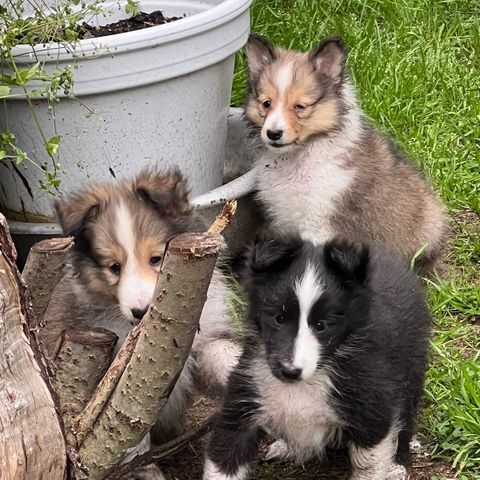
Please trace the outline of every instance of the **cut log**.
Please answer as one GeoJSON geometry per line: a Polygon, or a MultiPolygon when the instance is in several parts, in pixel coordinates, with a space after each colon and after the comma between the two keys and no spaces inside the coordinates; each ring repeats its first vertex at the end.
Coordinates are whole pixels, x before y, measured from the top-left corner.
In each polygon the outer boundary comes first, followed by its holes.
{"type": "Polygon", "coordinates": [[[225,246],[222,236],[215,234],[196,234],[188,233],[173,237],[167,245],[152,304],[139,326],[139,334],[129,362],[105,406],[93,425],[88,429],[80,449],[81,460],[88,469],[92,480],[101,479],[111,473],[124,457],[126,450],[137,445],[156,421],[188,357],[206,297],[207,291],[218,255],[225,246]]]}
{"type": "Polygon", "coordinates": [[[73,430],[76,435],[78,443],[81,444],[87,432],[91,431],[94,424],[104,408],[131,358],[140,330],[139,324],[130,333],[125,340],[122,346],[107,372],[106,372],[85,408],[77,418],[73,427],[73,430]]]}
{"type": "Polygon", "coordinates": [[[37,480],[43,478],[51,480],[64,480],[67,462],[66,450],[61,421],[58,416],[55,404],[56,396],[50,385],[45,362],[31,328],[35,323],[26,289],[14,262],[16,253],[9,235],[7,223],[4,217],[0,213],[0,458],[1,478],[7,480],[19,479],[26,480],[37,480]]]}
{"type": "Polygon", "coordinates": [[[30,292],[33,309],[38,322],[41,323],[46,309],[49,303],[52,292],[63,276],[63,272],[67,256],[73,245],[73,240],[70,238],[55,238],[41,241],[32,246],[28,256],[22,274],[30,292]]]}
{"type": "Polygon", "coordinates": [[[60,346],[54,361],[57,367],[55,379],[55,384],[60,397],[60,403],[66,426],[70,426],[72,417],[81,412],[87,403],[110,365],[116,343],[118,339],[114,333],[104,329],[97,329],[93,330],[68,330],[64,332],[60,346]]]}

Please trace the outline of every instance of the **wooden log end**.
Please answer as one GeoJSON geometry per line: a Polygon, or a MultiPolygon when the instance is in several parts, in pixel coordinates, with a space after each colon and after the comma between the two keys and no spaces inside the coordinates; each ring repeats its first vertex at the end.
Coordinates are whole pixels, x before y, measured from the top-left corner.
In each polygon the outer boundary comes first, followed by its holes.
{"type": "Polygon", "coordinates": [[[32,252],[42,254],[63,254],[67,251],[71,249],[73,245],[73,240],[70,236],[66,238],[55,238],[43,240],[33,245],[31,249],[32,252]]]}
{"type": "Polygon", "coordinates": [[[174,255],[183,255],[195,257],[205,257],[218,255],[218,254],[226,249],[226,244],[223,238],[220,234],[204,232],[202,233],[182,233],[171,238],[168,244],[168,253],[174,255]]]}
{"type": "Polygon", "coordinates": [[[234,201],[227,202],[224,206],[220,214],[216,217],[214,221],[208,230],[208,233],[222,233],[227,226],[231,223],[235,215],[237,208],[237,200],[232,200],[234,201]]]}

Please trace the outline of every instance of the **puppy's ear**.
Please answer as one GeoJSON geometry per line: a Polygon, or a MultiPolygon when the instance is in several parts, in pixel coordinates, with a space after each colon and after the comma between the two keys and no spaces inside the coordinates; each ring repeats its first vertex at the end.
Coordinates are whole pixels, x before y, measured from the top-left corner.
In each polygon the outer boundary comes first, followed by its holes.
{"type": "Polygon", "coordinates": [[[54,205],[58,221],[65,235],[75,237],[79,237],[88,221],[96,217],[101,208],[102,200],[107,194],[106,188],[98,187],[92,187],[91,189],[75,195],[56,201],[54,205]]]}
{"type": "Polygon", "coordinates": [[[251,32],[246,47],[246,52],[250,74],[252,78],[257,78],[266,65],[268,65],[276,59],[275,49],[268,39],[260,35],[251,32]]]}
{"type": "Polygon", "coordinates": [[[252,249],[250,256],[250,268],[253,274],[264,273],[272,273],[284,270],[289,267],[301,248],[302,244],[300,239],[267,239],[263,238],[256,240],[252,249]]]}
{"type": "Polygon", "coordinates": [[[135,180],[133,186],[135,192],[146,202],[150,204],[163,216],[175,217],[184,215],[190,211],[189,196],[189,192],[186,180],[183,177],[179,170],[175,169],[165,174],[151,171],[141,173],[135,180]]]}
{"type": "Polygon", "coordinates": [[[370,258],[369,250],[367,246],[353,244],[346,241],[338,240],[333,240],[324,245],[324,256],[327,267],[334,276],[345,286],[356,284],[364,285],[367,277],[370,258]]]}
{"type": "Polygon", "coordinates": [[[346,56],[346,51],[343,40],[338,37],[332,37],[323,41],[309,53],[309,59],[315,66],[317,72],[330,78],[336,83],[340,83],[344,76],[346,56]]]}

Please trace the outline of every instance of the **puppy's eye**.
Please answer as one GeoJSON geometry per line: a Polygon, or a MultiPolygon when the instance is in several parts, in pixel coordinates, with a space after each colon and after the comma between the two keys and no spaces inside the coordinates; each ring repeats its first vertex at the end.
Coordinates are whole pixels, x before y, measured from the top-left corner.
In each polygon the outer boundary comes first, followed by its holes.
{"type": "Polygon", "coordinates": [[[284,313],[279,313],[274,316],[274,318],[275,324],[280,325],[285,322],[285,317],[284,313]]]}
{"type": "Polygon", "coordinates": [[[271,104],[271,101],[269,100],[265,100],[262,104],[265,109],[266,109],[270,108],[271,104]]]}
{"type": "Polygon", "coordinates": [[[111,272],[116,275],[119,275],[121,272],[121,265],[117,263],[116,263],[114,264],[113,264],[108,267],[111,272]]]}
{"type": "Polygon", "coordinates": [[[160,263],[162,259],[162,257],[160,256],[152,256],[151,258],[150,256],[149,262],[151,266],[158,266],[160,263]]]}
{"type": "Polygon", "coordinates": [[[322,321],[318,321],[315,325],[316,330],[320,332],[323,332],[326,328],[326,326],[324,322],[322,321]]]}
{"type": "Polygon", "coordinates": [[[295,113],[296,112],[298,113],[304,111],[306,107],[305,106],[301,104],[298,104],[294,106],[295,113]]]}

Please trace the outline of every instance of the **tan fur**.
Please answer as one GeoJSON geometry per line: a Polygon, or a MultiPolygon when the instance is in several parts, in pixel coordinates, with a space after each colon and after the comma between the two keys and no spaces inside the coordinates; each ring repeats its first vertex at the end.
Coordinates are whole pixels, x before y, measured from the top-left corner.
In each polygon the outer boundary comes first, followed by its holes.
{"type": "Polygon", "coordinates": [[[377,136],[374,131],[370,131],[364,141],[365,148],[358,149],[355,159],[355,166],[359,173],[356,177],[351,188],[338,202],[339,207],[331,222],[336,231],[343,236],[361,241],[375,242],[392,246],[405,257],[410,258],[424,245],[429,244],[423,256],[423,262],[435,261],[443,249],[447,232],[444,210],[421,173],[416,171],[408,161],[399,161],[390,153],[386,140],[377,136]]]}
{"type": "MultiPolygon", "coordinates": [[[[134,317],[126,315],[139,307],[120,303],[122,284],[125,291],[137,293],[150,304],[160,266],[152,263],[152,257],[162,257],[167,239],[178,233],[205,230],[203,223],[189,205],[187,184],[179,172],[174,171],[166,174],[151,171],[142,173],[134,179],[114,185],[91,185],[83,191],[58,201],[55,207],[65,233],[75,238],[75,247],[65,276],[55,290],[45,316],[45,325],[39,333],[51,356],[55,356],[63,329],[78,329],[106,328],[118,335],[117,351],[135,321],[134,317]],[[118,271],[112,271],[112,266],[119,266],[118,271]]],[[[206,388],[221,391],[225,386],[230,371],[236,363],[240,350],[233,340],[233,328],[229,314],[227,282],[219,270],[215,269],[200,320],[200,331],[195,337],[190,355],[151,434],[155,441],[163,443],[179,433],[195,390],[194,378],[206,388]]],[[[141,443],[128,454],[133,456],[141,452],[141,443]]],[[[149,445],[149,434],[144,441],[149,445]]]]}
{"type": "Polygon", "coordinates": [[[326,89],[322,90],[317,78],[313,75],[313,70],[308,54],[276,48],[275,53],[277,57],[276,61],[263,71],[258,83],[258,96],[249,96],[245,109],[247,117],[261,128],[268,117],[275,109],[278,104],[282,104],[282,113],[287,122],[284,134],[289,143],[299,143],[311,136],[331,129],[338,123],[338,105],[334,98],[328,95],[326,89]],[[294,73],[293,80],[285,92],[281,92],[278,85],[279,73],[283,66],[290,66],[294,73]],[[262,104],[267,100],[271,102],[271,106],[267,110],[262,104]],[[316,103],[322,95],[327,95],[323,101],[316,103]],[[303,109],[296,108],[299,104],[303,109]]]}
{"type": "Polygon", "coordinates": [[[345,52],[341,39],[328,39],[309,52],[287,51],[273,46],[265,38],[253,35],[246,46],[250,72],[250,89],[246,105],[246,117],[260,129],[260,137],[269,148],[256,164],[260,176],[257,181],[258,198],[270,218],[273,229],[296,232],[306,239],[320,244],[336,235],[359,241],[386,245],[410,259],[421,249],[427,246],[417,263],[420,271],[429,271],[442,252],[448,235],[448,224],[443,207],[424,177],[400,151],[363,119],[353,89],[346,78],[345,67],[345,52]],[[267,133],[272,124],[279,124],[284,134],[278,139],[270,138],[267,133]]]}
{"type": "MultiPolygon", "coordinates": [[[[139,212],[134,218],[136,240],[135,251],[142,276],[155,280],[160,269],[149,264],[149,259],[155,256],[162,257],[166,240],[177,232],[168,219],[187,214],[190,210],[187,185],[178,171],[167,175],[160,175],[153,171],[145,171],[132,181],[121,182],[117,185],[92,185],[84,191],[66,198],[55,205],[60,223],[67,234],[78,235],[81,229],[88,229],[89,233],[90,246],[97,264],[102,267],[100,272],[95,268],[83,268],[79,270],[80,278],[85,289],[107,305],[117,303],[116,288],[121,277],[112,273],[109,267],[118,263],[123,270],[127,258],[127,254],[116,236],[116,209],[122,201],[130,211],[139,212]]],[[[92,264],[91,260],[84,257],[83,261],[92,264]]]]}

